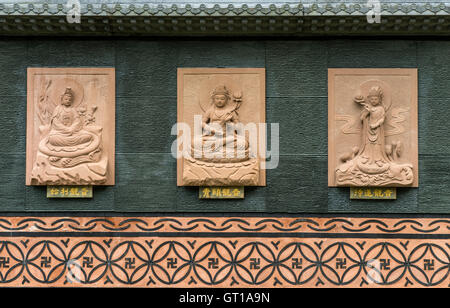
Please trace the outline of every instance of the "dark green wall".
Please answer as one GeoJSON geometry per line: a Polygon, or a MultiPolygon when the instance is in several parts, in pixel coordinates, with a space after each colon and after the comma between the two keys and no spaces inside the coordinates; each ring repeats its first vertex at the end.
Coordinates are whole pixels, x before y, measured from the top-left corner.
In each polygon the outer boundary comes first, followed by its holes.
{"type": "Polygon", "coordinates": [[[132,40],[33,38],[29,39],[1,39],[0,44],[0,211],[47,211],[186,212],[266,212],[317,213],[337,212],[380,213],[449,213],[450,207],[450,42],[442,40],[350,40],[344,39],[281,41],[273,40],[156,40],[146,39],[132,40]],[[175,137],[169,133],[176,120],[176,67],[265,67],[267,72],[267,122],[280,122],[280,162],[278,168],[267,172],[267,187],[245,189],[245,200],[198,200],[198,188],[176,187],[176,160],[170,155],[170,148],[175,137]],[[340,68],[344,67],[419,68],[419,189],[398,189],[398,198],[394,201],[349,201],[349,188],[327,188],[327,68],[340,68]],[[26,67],[116,67],[116,187],[95,187],[93,200],[69,200],[47,199],[44,187],[25,187],[26,67]]]}

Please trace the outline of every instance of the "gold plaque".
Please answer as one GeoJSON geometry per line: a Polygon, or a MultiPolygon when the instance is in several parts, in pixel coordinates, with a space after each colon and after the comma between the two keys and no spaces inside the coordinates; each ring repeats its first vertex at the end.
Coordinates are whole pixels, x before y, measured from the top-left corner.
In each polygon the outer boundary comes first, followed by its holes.
{"type": "Polygon", "coordinates": [[[199,187],[199,198],[202,199],[243,199],[244,197],[244,186],[232,187],[218,186],[220,187],[214,186],[208,186],[206,187],[199,187]]]}
{"type": "Polygon", "coordinates": [[[375,187],[350,187],[350,199],[396,199],[396,189],[395,187],[391,188],[375,187]]]}
{"type": "Polygon", "coordinates": [[[65,186],[47,186],[47,198],[92,198],[93,196],[93,191],[92,186],[67,186],[63,185],[65,186]]]}

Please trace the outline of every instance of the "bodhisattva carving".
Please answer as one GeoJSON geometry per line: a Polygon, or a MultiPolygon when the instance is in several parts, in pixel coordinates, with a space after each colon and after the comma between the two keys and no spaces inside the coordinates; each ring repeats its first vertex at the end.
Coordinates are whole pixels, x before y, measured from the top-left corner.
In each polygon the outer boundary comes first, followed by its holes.
{"type": "Polygon", "coordinates": [[[255,155],[251,155],[249,148],[249,141],[243,130],[243,125],[239,120],[238,112],[243,100],[243,96],[241,91],[235,92],[232,96],[225,85],[219,85],[212,91],[210,107],[202,114],[202,135],[194,135],[190,153],[191,157],[186,158],[184,169],[184,182],[188,185],[258,185],[259,168],[258,161],[255,155]]]}
{"type": "Polygon", "coordinates": [[[238,111],[242,102],[242,92],[234,93],[232,99],[229,91],[223,84],[214,89],[211,96],[211,104],[202,117],[202,135],[194,137],[192,152],[192,156],[197,159],[203,161],[218,163],[225,162],[223,163],[239,162],[249,160],[249,145],[248,138],[245,136],[239,121],[238,111]]]}
{"type": "Polygon", "coordinates": [[[33,160],[29,183],[33,185],[105,185],[108,181],[108,156],[104,149],[103,132],[103,127],[97,123],[98,106],[96,101],[86,101],[86,99],[99,99],[99,95],[92,92],[98,92],[98,80],[94,79],[89,86],[91,91],[89,98],[85,94],[86,90],[82,84],[73,79],[67,77],[62,80],[55,80],[50,77],[40,77],[41,86],[33,109],[39,122],[38,129],[29,128],[32,132],[31,136],[38,135],[37,149],[30,150],[30,155],[33,155],[33,160]]]}
{"type": "Polygon", "coordinates": [[[341,156],[340,159],[342,163],[336,168],[336,182],[338,186],[376,186],[399,185],[403,186],[412,185],[414,178],[413,169],[413,165],[409,163],[400,163],[396,161],[402,155],[402,144],[400,140],[388,145],[385,141],[385,132],[384,128],[386,120],[387,106],[383,104],[383,89],[379,86],[373,86],[366,97],[359,95],[354,98],[354,103],[358,104],[361,108],[360,120],[362,123],[361,135],[362,137],[360,145],[352,148],[348,153],[341,156]]]}
{"type": "Polygon", "coordinates": [[[184,92],[189,94],[179,101],[179,111],[184,118],[179,118],[179,122],[195,122],[192,127],[193,136],[190,143],[184,147],[184,154],[182,159],[181,182],[179,178],[179,185],[200,186],[252,186],[264,184],[260,178],[261,171],[260,160],[257,153],[258,141],[252,143],[251,130],[248,125],[256,121],[255,128],[264,116],[264,111],[259,109],[264,107],[260,81],[264,79],[261,69],[251,75],[233,75],[233,69],[229,69],[230,74],[225,77],[217,72],[221,72],[221,68],[213,72],[218,75],[210,74],[207,68],[204,75],[199,75],[197,69],[180,69],[182,78],[185,71],[188,76],[185,83],[180,82],[184,92]],[[189,76],[190,71],[198,74],[189,76]],[[247,92],[246,85],[250,85],[247,92]],[[190,116],[184,116],[186,112],[190,116]],[[196,120],[192,121],[191,116],[196,120]]]}

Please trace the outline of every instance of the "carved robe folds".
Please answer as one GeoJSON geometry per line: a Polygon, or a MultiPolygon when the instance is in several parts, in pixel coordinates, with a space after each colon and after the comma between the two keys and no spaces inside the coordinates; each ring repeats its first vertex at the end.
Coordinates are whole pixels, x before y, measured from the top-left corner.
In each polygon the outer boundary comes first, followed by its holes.
{"type": "Polygon", "coordinates": [[[114,175],[115,109],[114,69],[104,68],[28,68],[28,103],[27,126],[27,185],[114,185],[114,175]]]}
{"type": "Polygon", "coordinates": [[[182,186],[265,186],[264,153],[259,152],[265,146],[265,70],[248,68],[219,69],[205,68],[189,69],[179,68],[178,73],[178,138],[177,185],[182,186]]]}
{"type": "Polygon", "coordinates": [[[417,122],[417,69],[329,69],[329,153],[328,157],[329,163],[328,177],[330,186],[392,186],[418,186],[418,145],[417,122]]]}

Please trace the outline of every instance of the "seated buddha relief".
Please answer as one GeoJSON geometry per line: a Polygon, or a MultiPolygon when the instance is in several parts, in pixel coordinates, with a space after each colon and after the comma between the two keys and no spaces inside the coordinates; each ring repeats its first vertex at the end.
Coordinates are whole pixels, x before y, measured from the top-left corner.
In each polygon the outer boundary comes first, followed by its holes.
{"type": "Polygon", "coordinates": [[[40,124],[37,129],[29,128],[31,136],[36,136],[36,141],[31,142],[26,156],[31,155],[33,161],[29,175],[29,184],[34,185],[108,185],[108,172],[110,168],[108,160],[108,148],[105,144],[103,136],[105,123],[103,115],[100,113],[100,120],[103,125],[97,122],[98,104],[103,108],[104,97],[99,94],[98,79],[92,79],[84,84],[73,79],[65,77],[53,80],[49,78],[40,79],[41,86],[34,90],[34,114],[40,124]]]}
{"type": "Polygon", "coordinates": [[[101,128],[87,124],[93,119],[93,114],[86,116],[86,110],[82,107],[77,109],[73,107],[74,98],[75,94],[71,88],[66,88],[64,92],[61,96],[61,103],[55,109],[51,118],[48,135],[39,143],[39,151],[44,154],[48,155],[50,164],[56,167],[63,168],[72,167],[87,162],[94,162],[98,161],[101,153],[101,128]]]}
{"type": "Polygon", "coordinates": [[[264,124],[264,92],[262,88],[264,77],[264,69],[254,69],[255,72],[244,69],[179,69],[179,78],[185,78],[179,84],[182,88],[180,92],[178,109],[179,115],[179,122],[188,123],[193,133],[189,140],[183,141],[183,157],[178,162],[178,185],[183,186],[254,186],[265,185],[265,173],[261,167],[262,157],[258,152],[260,143],[258,127],[259,122],[264,124]]]}
{"type": "Polygon", "coordinates": [[[238,110],[242,101],[242,95],[240,92],[233,94],[233,101],[228,89],[223,85],[219,85],[213,91],[211,95],[211,102],[210,106],[202,116],[202,134],[194,137],[192,153],[193,157],[202,161],[218,162],[237,162],[249,160],[249,141],[244,132],[238,116],[238,110]]]}

